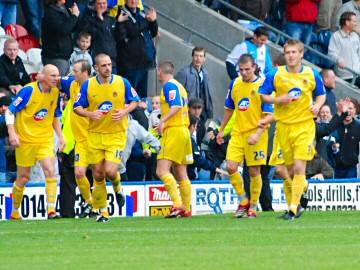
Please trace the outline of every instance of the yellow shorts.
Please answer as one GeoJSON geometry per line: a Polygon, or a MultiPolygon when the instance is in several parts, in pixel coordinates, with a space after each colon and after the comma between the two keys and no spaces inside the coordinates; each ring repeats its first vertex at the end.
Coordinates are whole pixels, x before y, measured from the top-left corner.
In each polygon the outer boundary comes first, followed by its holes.
{"type": "Polygon", "coordinates": [[[27,144],[20,144],[20,146],[15,148],[15,152],[16,162],[17,166],[24,167],[31,167],[35,165],[37,161],[40,161],[46,158],[54,158],[55,155],[54,144],[35,145],[27,144]]]}
{"type": "Polygon", "coordinates": [[[267,130],[262,134],[258,143],[254,145],[250,145],[248,142],[249,137],[253,134],[257,132],[257,130],[253,130],[248,132],[242,133],[238,133],[232,134],[227,150],[226,160],[236,161],[234,162],[242,163],[245,158],[247,166],[252,166],[265,165],[267,159],[268,137],[268,132],[267,130]]]}
{"type": "Polygon", "coordinates": [[[278,133],[276,129],[275,131],[273,141],[273,146],[271,156],[269,161],[269,165],[272,166],[283,165],[285,162],[283,158],[283,152],[281,148],[280,149],[280,144],[277,133],[278,133]]]}
{"type": "Polygon", "coordinates": [[[293,124],[285,124],[278,122],[277,125],[278,138],[279,140],[281,150],[282,148],[284,161],[286,165],[290,165],[294,164],[294,160],[303,160],[307,161],[313,159],[315,152],[314,144],[315,136],[315,123],[312,119],[304,122],[293,124]]]}
{"type": "Polygon", "coordinates": [[[122,155],[125,148],[127,138],[125,132],[119,133],[112,133],[108,134],[98,133],[89,132],[88,137],[88,149],[87,156],[89,164],[97,164],[105,160],[113,162],[120,165],[122,155]]]}
{"type": "Polygon", "coordinates": [[[76,142],[75,147],[75,167],[87,167],[88,165],[88,161],[87,157],[88,153],[88,144],[87,140],[83,140],[85,141],[76,142]]]}
{"type": "Polygon", "coordinates": [[[169,127],[164,130],[163,135],[160,140],[161,145],[161,149],[158,155],[157,154],[157,159],[164,159],[172,161],[178,164],[183,165],[192,164],[193,162],[192,147],[189,129],[185,127],[169,127]]]}

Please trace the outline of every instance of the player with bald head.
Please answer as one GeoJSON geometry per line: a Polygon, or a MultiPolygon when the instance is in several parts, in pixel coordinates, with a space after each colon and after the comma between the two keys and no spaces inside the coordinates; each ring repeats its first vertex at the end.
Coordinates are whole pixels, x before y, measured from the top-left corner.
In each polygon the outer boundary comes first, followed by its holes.
{"type": "Polygon", "coordinates": [[[39,75],[39,80],[28,84],[24,86],[17,95],[15,99],[8,108],[5,114],[6,123],[8,128],[9,138],[10,144],[16,147],[15,152],[17,167],[17,177],[13,187],[13,201],[11,219],[17,220],[22,219],[19,210],[22,200],[25,186],[29,179],[30,169],[39,160],[46,178],[47,212],[49,219],[57,218],[55,207],[56,202],[57,180],[54,173],[55,158],[54,155],[54,129],[59,139],[60,150],[64,149],[65,143],[62,135],[60,119],[61,115],[59,100],[59,90],[57,86],[59,79],[59,71],[55,65],[46,65],[39,75]]]}

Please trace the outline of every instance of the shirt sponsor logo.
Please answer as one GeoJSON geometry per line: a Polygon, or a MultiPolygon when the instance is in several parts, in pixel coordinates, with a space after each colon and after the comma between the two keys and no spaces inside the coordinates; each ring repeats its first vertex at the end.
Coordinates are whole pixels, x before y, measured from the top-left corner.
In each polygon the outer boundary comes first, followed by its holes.
{"type": "Polygon", "coordinates": [[[296,100],[300,98],[302,94],[302,92],[300,88],[295,88],[291,89],[288,93],[289,96],[294,100],[296,100]]]}
{"type": "Polygon", "coordinates": [[[41,110],[36,113],[35,112],[34,119],[36,121],[40,121],[44,119],[44,117],[45,119],[48,113],[48,110],[46,109],[41,109],[41,110]]]}
{"type": "Polygon", "coordinates": [[[112,102],[108,101],[104,101],[106,102],[101,103],[98,108],[98,110],[100,110],[105,116],[110,110],[111,112],[113,105],[112,107],[112,102]]]}
{"type": "Polygon", "coordinates": [[[169,99],[170,101],[175,100],[176,96],[176,90],[170,90],[169,93],[169,99]]]}
{"type": "Polygon", "coordinates": [[[240,100],[238,104],[238,110],[240,111],[244,111],[248,110],[248,109],[250,106],[250,102],[249,98],[244,98],[240,100]]]}
{"type": "Polygon", "coordinates": [[[171,201],[171,199],[165,187],[163,186],[153,187],[155,186],[150,186],[149,189],[150,193],[150,197],[149,200],[152,201],[171,201]]]}

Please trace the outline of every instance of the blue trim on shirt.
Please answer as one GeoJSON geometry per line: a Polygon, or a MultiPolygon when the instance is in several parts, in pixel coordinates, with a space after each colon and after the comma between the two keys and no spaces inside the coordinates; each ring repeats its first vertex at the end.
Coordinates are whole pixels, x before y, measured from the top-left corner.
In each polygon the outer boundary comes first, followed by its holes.
{"type": "Polygon", "coordinates": [[[14,100],[9,107],[9,110],[14,114],[15,114],[19,112],[24,109],[29,102],[32,95],[33,91],[34,90],[32,86],[27,86],[23,88],[22,88],[14,100]]]}
{"type": "Polygon", "coordinates": [[[232,98],[232,92],[234,84],[236,79],[235,79],[230,82],[228,93],[227,96],[225,100],[225,107],[233,110],[235,109],[235,105],[234,102],[232,98]]]}
{"type": "Polygon", "coordinates": [[[317,70],[313,69],[311,70],[313,71],[316,84],[316,89],[315,87],[314,95],[315,97],[319,96],[326,95],[326,92],[321,75],[320,74],[317,70]]]}
{"type": "Polygon", "coordinates": [[[263,84],[259,89],[258,93],[261,94],[270,95],[275,91],[276,91],[274,83],[274,79],[276,74],[278,70],[278,67],[275,67],[269,71],[266,75],[265,80],[263,84]]]}
{"type": "Polygon", "coordinates": [[[88,96],[88,92],[89,80],[86,80],[82,85],[80,91],[80,98],[74,103],[73,108],[80,107],[80,106],[84,108],[85,108],[89,107],[88,96]]]}
{"type": "Polygon", "coordinates": [[[62,77],[61,80],[61,91],[65,93],[69,99],[70,97],[70,90],[72,83],[75,79],[73,76],[68,76],[70,77],[62,77]]]}
{"type": "Polygon", "coordinates": [[[163,88],[165,98],[168,103],[170,107],[177,106],[182,106],[182,101],[180,93],[180,91],[177,85],[171,82],[166,82],[163,88]],[[174,90],[176,91],[175,96],[171,101],[170,99],[170,91],[174,91],[174,90]]]}
{"type": "Polygon", "coordinates": [[[136,102],[140,101],[140,98],[137,93],[135,89],[132,87],[130,83],[126,78],[122,77],[123,81],[124,81],[125,91],[125,103],[128,104],[134,101],[136,102]]]}

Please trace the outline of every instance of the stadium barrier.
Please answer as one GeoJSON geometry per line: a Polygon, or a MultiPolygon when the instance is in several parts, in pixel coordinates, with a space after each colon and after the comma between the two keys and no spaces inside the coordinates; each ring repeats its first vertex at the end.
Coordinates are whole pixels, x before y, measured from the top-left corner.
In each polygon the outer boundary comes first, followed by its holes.
{"type": "MultiPolygon", "coordinates": [[[[166,215],[170,212],[171,204],[169,196],[161,182],[124,182],[122,186],[126,201],[125,206],[119,210],[111,185],[107,185],[108,195],[109,212],[111,216],[116,217],[149,216],[162,216],[166,215]]],[[[307,194],[309,199],[308,211],[330,211],[339,210],[343,211],[354,210],[360,210],[360,179],[333,179],[324,181],[310,180],[307,194]]],[[[238,199],[236,194],[229,181],[194,181],[192,185],[192,209],[193,215],[209,214],[213,213],[218,214],[235,211],[238,204],[238,199]]],[[[23,220],[46,219],[46,201],[44,184],[29,184],[25,191],[21,209],[23,220]]],[[[12,200],[11,196],[12,188],[12,184],[0,184],[0,220],[4,220],[9,219],[11,210],[12,200]]],[[[287,208],[281,180],[275,180],[271,182],[272,200],[273,209],[278,212],[287,208]]],[[[82,199],[77,189],[77,199],[75,205],[75,213],[79,214],[82,199]]],[[[56,206],[59,210],[59,199],[56,206]]]]}

